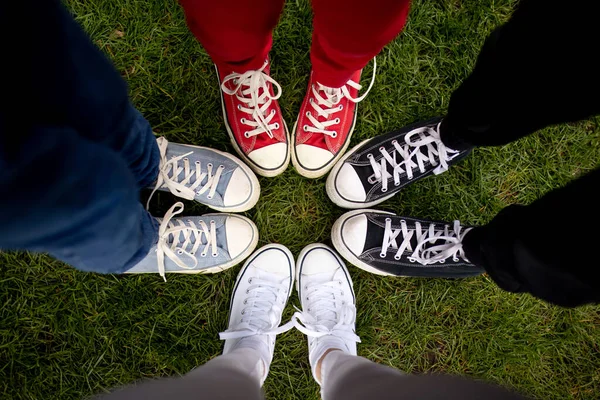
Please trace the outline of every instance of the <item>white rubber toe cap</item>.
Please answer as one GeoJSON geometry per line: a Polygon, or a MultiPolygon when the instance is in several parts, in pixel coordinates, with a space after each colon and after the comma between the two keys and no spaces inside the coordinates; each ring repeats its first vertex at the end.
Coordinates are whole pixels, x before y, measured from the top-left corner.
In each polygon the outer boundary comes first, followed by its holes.
{"type": "Polygon", "coordinates": [[[288,145],[285,143],[277,143],[255,150],[248,154],[248,157],[261,168],[266,169],[275,169],[281,167],[287,159],[288,151],[288,145]]]}
{"type": "Polygon", "coordinates": [[[252,266],[262,271],[279,275],[283,277],[290,276],[290,265],[294,266],[294,258],[290,251],[284,246],[277,244],[270,244],[259,249],[253,254],[258,254],[252,261],[252,266]]]}
{"type": "Polygon", "coordinates": [[[309,145],[304,144],[296,145],[296,156],[299,163],[304,168],[313,170],[314,169],[319,169],[323,167],[330,161],[334,158],[334,154],[327,150],[317,147],[309,145]]]}
{"type": "Polygon", "coordinates": [[[340,264],[337,258],[330,249],[322,247],[316,247],[307,252],[307,253],[303,260],[302,271],[302,275],[314,275],[329,272],[333,273],[340,268],[340,264]]]}
{"type": "Polygon", "coordinates": [[[360,178],[353,167],[350,164],[344,163],[337,174],[336,179],[334,183],[336,192],[345,199],[350,201],[363,202],[366,200],[366,193],[360,178]]]}
{"type": "Polygon", "coordinates": [[[232,215],[227,218],[225,225],[226,225],[226,236],[229,255],[232,259],[237,257],[256,241],[257,229],[255,225],[248,220],[232,215]]]}
{"type": "Polygon", "coordinates": [[[357,256],[360,256],[364,250],[364,246],[366,241],[367,229],[368,224],[367,217],[363,214],[359,214],[351,217],[344,222],[341,231],[341,235],[343,243],[351,252],[357,256]]]}
{"type": "Polygon", "coordinates": [[[252,183],[249,177],[241,167],[234,170],[234,171],[229,182],[223,198],[224,207],[233,206],[242,204],[249,200],[252,192],[252,183]]]}

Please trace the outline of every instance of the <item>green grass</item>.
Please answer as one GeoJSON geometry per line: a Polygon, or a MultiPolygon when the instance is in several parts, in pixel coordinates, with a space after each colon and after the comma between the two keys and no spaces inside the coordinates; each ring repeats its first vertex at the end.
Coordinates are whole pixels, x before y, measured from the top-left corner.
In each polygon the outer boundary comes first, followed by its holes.
{"type": "MultiPolygon", "coordinates": [[[[10,399],[77,399],[143,378],[183,374],[219,355],[223,347],[216,334],[225,328],[230,294],[238,267],[214,276],[170,276],[167,284],[158,276],[106,276],[80,273],[45,256],[20,253],[0,253],[0,397],[10,399]]],[[[384,279],[351,267],[358,299],[359,355],[408,372],[440,371],[493,381],[540,399],[597,399],[600,395],[600,315],[598,307],[587,306],[572,311],[551,306],[528,296],[502,292],[487,276],[464,280],[384,279]]],[[[173,0],[71,0],[67,3],[97,45],[112,58],[130,86],[132,100],[160,134],[171,140],[232,151],[222,121],[216,79],[210,59],[188,31],[181,10],[173,0]]],[[[451,93],[470,72],[486,34],[508,17],[515,2],[504,0],[416,0],[405,32],[381,52],[376,86],[361,106],[353,143],[445,112],[451,93]]],[[[549,128],[509,146],[477,150],[466,161],[441,176],[415,183],[382,207],[411,216],[447,220],[457,218],[469,224],[486,223],[506,204],[528,203],[596,166],[600,157],[600,119],[549,128]]],[[[342,212],[325,197],[324,180],[304,180],[291,169],[278,178],[261,179],[262,197],[257,207],[246,214],[259,225],[262,245],[273,241],[287,245],[296,255],[305,244],[328,240],[330,227],[342,212]]],[[[307,0],[290,0],[274,36],[273,75],[285,89],[280,102],[288,124],[295,120],[308,79],[311,13],[307,0]]],[[[269,399],[318,399],[318,387],[310,376],[305,338],[297,331],[280,335],[265,388],[269,399]]],[[[153,201],[153,211],[160,215],[175,199],[164,193],[153,201]]],[[[206,213],[207,208],[187,202],[187,215],[206,213]]],[[[570,221],[557,218],[557,223],[569,225],[570,221]]]]}

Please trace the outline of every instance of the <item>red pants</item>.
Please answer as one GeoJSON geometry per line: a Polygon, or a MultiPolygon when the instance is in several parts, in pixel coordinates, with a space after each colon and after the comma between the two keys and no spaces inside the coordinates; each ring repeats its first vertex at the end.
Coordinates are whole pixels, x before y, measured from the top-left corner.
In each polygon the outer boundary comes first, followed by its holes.
{"type": "MultiPolygon", "coordinates": [[[[395,38],[404,26],[410,5],[410,0],[312,0],[314,13],[311,58],[315,79],[320,83],[330,87],[341,87],[348,81],[354,72],[364,67],[388,43],[395,38]]],[[[243,71],[260,68],[266,58],[272,43],[272,31],[276,25],[285,0],[179,0],[185,11],[190,30],[202,44],[215,63],[227,70],[243,71]]]]}

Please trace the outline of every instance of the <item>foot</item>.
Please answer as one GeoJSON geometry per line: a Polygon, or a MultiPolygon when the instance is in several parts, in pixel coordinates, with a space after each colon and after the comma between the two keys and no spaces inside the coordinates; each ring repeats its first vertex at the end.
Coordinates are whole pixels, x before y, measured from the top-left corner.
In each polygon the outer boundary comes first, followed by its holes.
{"type": "Polygon", "coordinates": [[[157,190],[168,191],[181,198],[188,200],[195,200],[218,211],[227,212],[241,212],[249,210],[257,203],[260,193],[260,185],[253,171],[237,158],[230,154],[205,147],[170,143],[163,137],[159,137],[157,141],[161,157],[160,161],[158,178],[151,196],[148,200],[148,205],[152,196],[157,190]]]}
{"type": "Polygon", "coordinates": [[[281,87],[270,75],[269,61],[267,59],[261,69],[240,72],[225,70],[217,68],[221,89],[221,96],[225,125],[235,149],[242,158],[257,174],[268,177],[272,177],[280,174],[286,169],[289,163],[289,148],[287,127],[283,119],[278,102],[281,92],[281,87]]]}
{"type": "Polygon", "coordinates": [[[320,361],[328,351],[342,351],[351,355],[357,355],[356,344],[360,339],[355,333],[355,322],[356,314],[355,297],[350,276],[342,260],[333,250],[322,244],[311,244],[303,249],[298,257],[296,286],[303,310],[294,314],[292,321],[296,328],[308,336],[309,358],[313,375],[318,383],[321,384],[320,375],[316,372],[320,361]]]}
{"type": "Polygon", "coordinates": [[[407,185],[432,174],[440,174],[469,154],[470,150],[459,151],[448,148],[441,142],[439,130],[441,117],[406,127],[399,131],[376,137],[361,143],[348,152],[334,167],[327,180],[326,189],[331,200],[339,206],[347,208],[365,208],[374,206],[393,196],[407,185]]]}
{"type": "Polygon", "coordinates": [[[292,328],[291,323],[279,328],[282,317],[282,313],[290,296],[294,279],[295,267],[292,254],[286,247],[276,244],[270,244],[259,249],[246,261],[237,278],[231,302],[228,329],[220,334],[220,339],[225,340],[224,355],[238,348],[249,347],[261,353],[264,366],[261,386],[266,378],[273,355],[276,335],[292,328]]]}
{"type": "Polygon", "coordinates": [[[314,73],[311,73],[308,89],[293,131],[294,147],[292,154],[292,163],[300,175],[310,178],[317,178],[326,174],[343,155],[349,144],[356,120],[357,103],[364,99],[374,83],[375,69],[374,65],[373,77],[369,87],[365,93],[359,97],[358,93],[362,86],[358,84],[361,74],[359,69],[342,88],[333,88],[325,86],[314,80],[314,73]]]}
{"type": "Polygon", "coordinates": [[[421,220],[397,216],[388,212],[372,210],[355,210],[342,215],[335,223],[332,229],[332,240],[335,247],[346,260],[364,270],[378,275],[457,278],[478,275],[484,272],[483,268],[473,265],[466,257],[462,244],[465,236],[471,229],[461,226],[458,220],[451,224],[421,220]]]}
{"type": "Polygon", "coordinates": [[[169,209],[163,219],[157,219],[159,223],[158,242],[143,260],[125,273],[159,273],[166,282],[165,273],[185,273],[189,274],[204,273],[216,273],[235,266],[251,254],[258,242],[258,230],[254,223],[247,218],[238,215],[228,214],[207,214],[203,216],[189,217],[174,217],[183,211],[183,203],[178,202],[169,209]]]}

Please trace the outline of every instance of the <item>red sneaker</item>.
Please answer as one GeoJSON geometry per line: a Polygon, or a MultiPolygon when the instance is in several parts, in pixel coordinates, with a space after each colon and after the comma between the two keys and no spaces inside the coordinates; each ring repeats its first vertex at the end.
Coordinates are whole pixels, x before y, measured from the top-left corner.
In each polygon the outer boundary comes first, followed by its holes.
{"type": "Polygon", "coordinates": [[[364,99],[372,87],[374,82],[376,64],[374,64],[373,77],[366,92],[359,97],[358,93],[362,87],[358,82],[360,81],[361,71],[356,71],[350,80],[340,88],[333,88],[327,87],[314,80],[311,72],[308,89],[293,131],[294,145],[292,153],[292,163],[300,175],[310,178],[317,178],[326,174],[341,157],[348,147],[356,120],[357,103],[364,99]]]}
{"type": "Polygon", "coordinates": [[[257,70],[252,70],[241,73],[217,69],[221,86],[221,96],[225,125],[235,149],[245,162],[258,174],[268,177],[276,176],[284,171],[289,163],[289,144],[287,127],[282,117],[280,108],[277,101],[281,94],[281,87],[270,75],[269,61],[265,60],[264,66],[257,70]]]}

